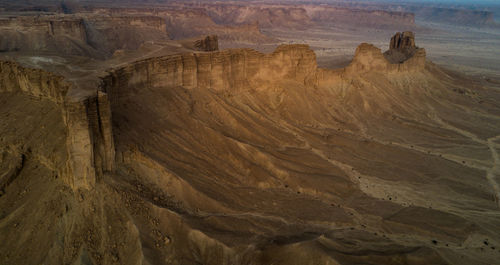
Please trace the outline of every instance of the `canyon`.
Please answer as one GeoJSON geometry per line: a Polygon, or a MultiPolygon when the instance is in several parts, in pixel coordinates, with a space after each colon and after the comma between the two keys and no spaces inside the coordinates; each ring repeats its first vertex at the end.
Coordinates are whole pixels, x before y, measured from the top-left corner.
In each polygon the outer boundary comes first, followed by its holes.
{"type": "MultiPolygon", "coordinates": [[[[452,54],[461,42],[440,46],[428,39],[450,37],[452,33],[419,25],[419,13],[383,8],[385,3],[350,3],[338,4],[294,3],[193,2],[145,3],[101,1],[46,1],[34,5],[20,1],[6,1],[0,19],[0,242],[0,264],[62,264],[81,265],[114,264],[460,264],[495,264],[500,258],[500,186],[500,157],[500,79],[493,66],[469,62],[468,69],[480,69],[470,75],[440,63],[438,54],[452,54]]],[[[474,34],[487,29],[489,46],[473,46],[494,62],[495,26],[473,30],[474,34]]]]}
{"type": "MultiPolygon", "coordinates": [[[[31,263],[126,264],[181,264],[195,262],[207,264],[302,264],[308,262],[319,264],[375,261],[387,264],[401,264],[400,259],[416,264],[449,264],[490,263],[498,258],[496,229],[499,190],[489,183],[484,171],[496,166],[489,152],[496,152],[499,127],[491,127],[498,119],[499,110],[486,86],[471,91],[464,85],[467,81],[426,61],[425,50],[419,49],[403,62],[394,64],[387,60],[381,50],[369,44],[360,44],[349,67],[331,70],[317,67],[315,53],[307,45],[283,45],[267,55],[247,48],[205,53],[184,53],[142,60],[111,70],[103,78],[98,92],[76,102],[66,95],[71,86],[61,77],[39,70],[27,69],[13,63],[1,63],[4,116],[2,130],[3,168],[10,168],[2,178],[2,215],[3,239],[17,244],[3,245],[0,258],[7,264],[31,263]],[[55,243],[36,248],[39,255],[25,255],[41,240],[55,243]],[[35,118],[38,122],[14,123],[19,115],[35,118]],[[467,116],[456,115],[457,106],[469,109],[467,116]],[[31,234],[23,240],[18,238],[19,228],[31,234]],[[18,135],[11,124],[17,124],[26,135],[18,135]],[[34,218],[25,219],[24,211],[37,212],[34,218]],[[465,159],[463,152],[477,155],[465,159]],[[45,133],[43,144],[36,141],[45,133]],[[423,139],[432,146],[419,144],[423,139]],[[31,106],[21,110],[13,106],[31,106]]],[[[415,43],[410,33],[395,35],[392,42],[401,37],[412,49],[415,43]]]]}

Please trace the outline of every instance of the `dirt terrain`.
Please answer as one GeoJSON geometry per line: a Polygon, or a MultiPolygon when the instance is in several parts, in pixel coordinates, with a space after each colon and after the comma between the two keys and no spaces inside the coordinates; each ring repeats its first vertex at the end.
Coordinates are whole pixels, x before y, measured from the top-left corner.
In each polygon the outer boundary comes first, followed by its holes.
{"type": "MultiPolygon", "coordinates": [[[[0,25],[0,243],[0,264],[69,264],[73,265],[122,264],[334,264],[497,264],[500,259],[500,104],[500,77],[498,71],[500,33],[491,22],[469,26],[454,25],[453,18],[421,21],[413,3],[396,12],[382,4],[330,3],[227,3],[157,2],[148,4],[128,2],[117,5],[111,1],[42,1],[36,4],[5,0],[0,25]]],[[[453,17],[457,13],[446,11],[443,16],[453,17]]]]}

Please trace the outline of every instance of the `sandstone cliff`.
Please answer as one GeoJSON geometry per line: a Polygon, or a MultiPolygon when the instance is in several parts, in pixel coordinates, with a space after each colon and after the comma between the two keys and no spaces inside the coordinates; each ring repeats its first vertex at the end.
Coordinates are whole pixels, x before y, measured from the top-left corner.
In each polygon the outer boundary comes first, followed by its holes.
{"type": "Polygon", "coordinates": [[[413,32],[401,32],[403,33],[398,32],[392,37],[390,42],[389,49],[400,49],[398,50],[405,49],[412,49],[416,47],[415,44],[415,36],[413,32]]]}
{"type": "Polygon", "coordinates": [[[414,26],[415,19],[413,13],[403,12],[389,12],[382,9],[376,10],[368,10],[356,8],[340,7],[336,7],[328,5],[320,5],[308,4],[295,6],[279,4],[246,4],[224,3],[198,3],[196,4],[183,4],[187,8],[203,8],[206,12],[216,23],[229,25],[240,24],[259,23],[260,27],[265,28],[286,28],[303,29],[312,27],[315,25],[325,25],[334,23],[337,25],[350,25],[380,27],[387,27],[414,26]]]}
{"type": "Polygon", "coordinates": [[[391,28],[405,26],[415,26],[415,18],[414,14],[406,12],[400,12],[377,10],[369,10],[361,9],[326,6],[305,6],[306,11],[313,21],[320,23],[326,23],[345,24],[363,26],[380,27],[384,28],[387,27],[391,28]]]}
{"type": "Polygon", "coordinates": [[[169,36],[175,39],[183,39],[197,37],[204,35],[217,35],[220,40],[239,42],[246,42],[261,43],[274,41],[273,39],[265,35],[260,31],[259,24],[255,22],[249,23],[226,25],[216,23],[207,13],[205,9],[198,6],[180,5],[172,4],[171,6],[154,8],[146,8],[142,7],[132,8],[104,8],[106,7],[92,8],[91,10],[93,14],[109,16],[152,16],[160,17],[166,21],[166,25],[169,36]]]}
{"type": "Polygon", "coordinates": [[[389,45],[390,49],[383,54],[380,49],[370,44],[364,43],[358,46],[351,64],[346,68],[346,72],[350,74],[358,74],[371,71],[389,73],[415,71],[419,71],[424,69],[426,62],[426,54],[425,49],[416,47],[414,33],[410,32],[399,33],[399,32],[392,37],[389,45]]]}
{"type": "Polygon", "coordinates": [[[116,49],[136,49],[146,41],[155,41],[168,39],[165,22],[161,18],[152,16],[131,16],[127,17],[84,14],[72,16],[61,15],[51,16],[23,16],[12,18],[0,18],[0,51],[31,52],[86,56],[100,59],[110,57],[116,49]]]}
{"type": "MultiPolygon", "coordinates": [[[[433,114],[437,108],[444,119],[464,125],[469,123],[458,114],[456,104],[473,99],[454,92],[448,87],[463,86],[461,82],[425,62],[425,52],[421,50],[402,63],[391,64],[377,47],[363,43],[358,48],[351,65],[344,69],[330,70],[317,68],[312,51],[305,45],[283,45],[270,55],[244,49],[208,53],[176,55],[149,59],[111,70],[102,85],[111,100],[118,166],[121,175],[117,178],[143,202],[138,209],[153,209],[149,214],[158,216],[159,230],[173,239],[165,241],[163,233],[142,237],[142,244],[161,257],[145,254],[145,261],[172,260],[175,264],[181,257],[205,264],[305,264],[351,264],[378,261],[382,264],[404,264],[409,260],[424,264],[457,264],[447,260],[463,250],[455,248],[466,240],[485,245],[472,238],[477,234],[494,235],[480,218],[458,216],[450,207],[459,211],[463,204],[474,205],[492,213],[496,207],[491,188],[475,184],[487,185],[484,173],[439,155],[442,149],[422,146],[423,138],[432,139],[433,145],[446,146],[454,141],[474,142],[439,122],[433,114]],[[469,192],[459,199],[450,185],[469,192]],[[407,238],[412,238],[412,246],[419,251],[408,251],[407,238]],[[344,242],[345,237],[356,241],[356,248],[352,252],[352,241],[344,242]],[[263,240],[248,238],[248,231],[263,240]],[[257,250],[251,248],[255,244],[262,246],[257,250]],[[395,255],[404,261],[394,260],[395,255]]],[[[152,226],[138,213],[132,217],[143,235],[150,235],[152,226]]],[[[498,127],[487,135],[497,135],[498,127]]],[[[488,223],[498,221],[491,216],[488,223]]],[[[490,127],[485,120],[482,128],[490,127]]],[[[487,256],[480,260],[493,261],[487,256]]],[[[489,151],[483,149],[486,158],[489,151]]]]}
{"type": "Polygon", "coordinates": [[[217,35],[209,35],[211,36],[206,36],[205,38],[197,40],[194,43],[194,47],[196,50],[203,51],[217,51],[219,50],[218,39],[217,35]]]}
{"type": "MultiPolygon", "coordinates": [[[[163,85],[167,87],[174,87],[181,86],[187,88],[193,88],[198,87],[222,91],[227,90],[237,90],[246,88],[251,81],[255,83],[285,79],[291,79],[303,84],[311,82],[316,70],[316,58],[314,52],[306,45],[281,45],[272,54],[263,54],[251,49],[235,49],[209,53],[193,53],[169,56],[144,60],[112,71],[106,81],[115,84],[122,84],[123,86],[138,85],[142,83],[154,83],[158,80],[163,80],[163,85]],[[131,76],[141,77],[129,80],[131,76]]],[[[112,101],[115,94],[120,94],[121,85],[107,86],[113,90],[109,91],[112,101]]]]}
{"type": "Polygon", "coordinates": [[[415,36],[413,32],[397,32],[391,39],[389,46],[389,50],[384,53],[384,57],[390,62],[395,64],[399,64],[403,63],[407,60],[414,58],[418,58],[424,56],[425,58],[425,50],[418,48],[415,44],[415,36]]]}
{"type": "MultiPolygon", "coordinates": [[[[76,101],[66,98],[67,91],[71,88],[71,84],[65,81],[64,78],[38,69],[28,69],[11,62],[0,62],[0,92],[7,98],[7,93],[25,95],[35,100],[52,102],[59,113],[59,117],[64,124],[65,130],[65,135],[60,137],[65,138],[65,144],[57,147],[63,149],[67,157],[64,161],[52,161],[49,155],[44,155],[43,160],[50,161],[57,164],[64,162],[65,166],[57,168],[58,174],[64,182],[75,190],[81,188],[89,189],[93,187],[97,177],[113,169],[114,157],[114,151],[111,127],[111,113],[106,95],[101,92],[82,101],[76,101]]],[[[32,150],[37,150],[37,146],[33,146],[32,150]]],[[[38,150],[42,153],[49,150],[38,150]]]]}
{"type": "Polygon", "coordinates": [[[208,14],[216,23],[232,25],[237,24],[247,24],[258,23],[261,28],[298,28],[303,29],[312,26],[312,22],[305,9],[300,7],[272,5],[253,5],[223,4],[207,4],[203,6],[207,11],[208,14]]]}
{"type": "Polygon", "coordinates": [[[425,50],[419,48],[414,55],[402,63],[392,64],[382,55],[380,49],[368,44],[361,44],[358,48],[351,64],[343,70],[331,71],[317,68],[315,53],[306,45],[281,45],[272,53],[266,55],[250,49],[238,49],[207,53],[193,53],[168,56],[144,60],[112,71],[103,79],[103,87],[110,96],[101,92],[82,101],[76,101],[66,98],[66,93],[71,86],[60,77],[40,70],[22,68],[15,63],[5,62],[0,63],[1,88],[3,93],[20,93],[35,98],[52,101],[57,105],[66,127],[66,166],[59,169],[59,174],[67,184],[75,189],[82,188],[92,188],[99,177],[114,170],[115,159],[111,117],[111,104],[121,94],[123,89],[157,84],[167,88],[183,87],[188,89],[199,88],[223,92],[244,90],[287,80],[306,86],[325,86],[330,82],[368,72],[388,73],[423,70],[425,63],[425,50]]]}
{"type": "MultiPolygon", "coordinates": [[[[138,61],[108,71],[96,93],[82,100],[70,99],[71,85],[61,78],[43,71],[26,69],[13,63],[0,63],[0,156],[0,240],[0,262],[7,264],[280,264],[363,264],[375,262],[388,265],[417,264],[493,264],[498,258],[497,251],[483,246],[497,246],[500,241],[496,228],[499,223],[494,190],[485,178],[485,171],[494,171],[495,142],[500,129],[494,125],[499,112],[495,99],[484,98],[488,107],[473,102],[475,98],[452,91],[469,87],[466,79],[425,62],[425,51],[421,49],[401,63],[390,63],[374,45],[360,44],[349,67],[341,69],[318,69],[313,51],[306,45],[282,45],[269,55],[246,49],[177,54],[138,61]],[[464,153],[476,153],[478,157],[464,157],[464,153]]],[[[393,45],[393,49],[413,47],[409,45],[393,45]]]]}

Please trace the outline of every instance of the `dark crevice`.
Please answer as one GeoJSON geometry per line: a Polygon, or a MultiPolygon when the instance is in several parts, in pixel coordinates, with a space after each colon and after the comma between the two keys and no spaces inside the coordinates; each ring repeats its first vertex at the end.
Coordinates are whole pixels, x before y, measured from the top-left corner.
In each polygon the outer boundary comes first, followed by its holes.
{"type": "Polygon", "coordinates": [[[21,158],[20,162],[15,168],[11,170],[11,172],[6,174],[6,176],[2,179],[0,179],[0,197],[1,197],[5,194],[5,190],[21,173],[25,165],[26,158],[25,154],[21,154],[21,158]]]}

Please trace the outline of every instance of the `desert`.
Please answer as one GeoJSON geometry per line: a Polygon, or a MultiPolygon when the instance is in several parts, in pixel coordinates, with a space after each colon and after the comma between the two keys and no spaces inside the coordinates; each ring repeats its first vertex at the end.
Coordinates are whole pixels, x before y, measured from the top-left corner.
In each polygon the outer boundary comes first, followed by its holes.
{"type": "Polygon", "coordinates": [[[80,265],[116,264],[241,265],[457,264],[500,265],[500,45],[499,6],[493,2],[367,1],[316,0],[306,1],[162,1],[64,0],[22,1],[0,0],[0,243],[0,264],[57,264],[80,265]]]}

